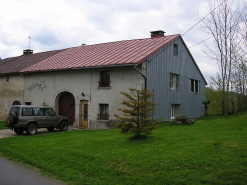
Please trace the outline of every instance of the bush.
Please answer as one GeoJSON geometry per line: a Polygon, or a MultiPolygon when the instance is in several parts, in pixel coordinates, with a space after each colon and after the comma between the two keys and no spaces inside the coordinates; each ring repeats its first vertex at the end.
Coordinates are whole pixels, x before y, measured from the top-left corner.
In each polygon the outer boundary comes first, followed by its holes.
{"type": "Polygon", "coordinates": [[[188,118],[186,115],[182,115],[175,117],[175,119],[174,123],[169,124],[171,125],[192,125],[194,123],[193,120],[189,119],[188,118]]]}
{"type": "Polygon", "coordinates": [[[185,115],[181,115],[176,117],[175,118],[176,121],[180,121],[184,122],[189,118],[185,115]]]}

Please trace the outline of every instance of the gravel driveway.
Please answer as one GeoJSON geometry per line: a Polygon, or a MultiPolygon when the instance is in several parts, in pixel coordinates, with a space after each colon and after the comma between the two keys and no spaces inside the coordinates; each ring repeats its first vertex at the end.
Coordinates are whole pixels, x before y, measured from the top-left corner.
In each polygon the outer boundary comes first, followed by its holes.
{"type": "MultiPolygon", "coordinates": [[[[10,129],[3,129],[5,130],[0,130],[0,139],[3,138],[10,137],[14,137],[27,136],[27,133],[25,132],[21,135],[17,135],[15,132],[10,129]]],[[[37,135],[42,134],[50,133],[61,132],[57,129],[56,129],[52,132],[49,131],[45,128],[40,128],[42,129],[38,129],[37,134],[37,135]]],[[[78,130],[78,128],[69,127],[68,131],[74,130],[78,130]]]]}
{"type": "Polygon", "coordinates": [[[15,135],[15,132],[9,129],[3,129],[5,130],[0,130],[0,138],[13,137],[17,135],[16,133],[15,135]]]}

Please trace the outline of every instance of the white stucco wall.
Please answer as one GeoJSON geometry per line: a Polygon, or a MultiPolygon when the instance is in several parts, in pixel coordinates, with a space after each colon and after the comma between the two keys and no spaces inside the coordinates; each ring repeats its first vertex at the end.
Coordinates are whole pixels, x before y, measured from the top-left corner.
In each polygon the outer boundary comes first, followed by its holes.
{"type": "Polygon", "coordinates": [[[23,103],[23,99],[24,81],[24,77],[21,75],[12,75],[8,76],[0,76],[0,120],[6,120],[6,118],[11,106],[14,101],[19,101],[22,105],[23,103]],[[9,82],[6,82],[6,78],[9,77],[9,82]]]}
{"type": "Polygon", "coordinates": [[[66,92],[70,92],[74,95],[76,104],[75,107],[75,120],[74,127],[80,127],[81,123],[80,117],[81,111],[81,100],[89,100],[88,120],[89,118],[89,127],[94,128],[101,128],[101,126],[105,126],[105,122],[97,122],[97,114],[99,114],[99,104],[109,104],[109,112],[110,116],[109,119],[115,119],[114,114],[122,114],[118,110],[121,106],[121,101],[123,100],[123,96],[118,92],[123,91],[128,92],[130,88],[138,88],[143,87],[143,78],[136,69],[132,66],[130,67],[106,68],[67,71],[40,73],[36,73],[25,75],[25,82],[24,101],[28,101],[32,102],[32,105],[42,105],[45,101],[46,105],[48,105],[53,107],[58,114],[58,104],[56,100],[60,93],[66,92]],[[98,84],[99,79],[100,71],[110,71],[111,88],[100,88],[98,84]],[[86,95],[82,97],[82,91],[86,95]]]}

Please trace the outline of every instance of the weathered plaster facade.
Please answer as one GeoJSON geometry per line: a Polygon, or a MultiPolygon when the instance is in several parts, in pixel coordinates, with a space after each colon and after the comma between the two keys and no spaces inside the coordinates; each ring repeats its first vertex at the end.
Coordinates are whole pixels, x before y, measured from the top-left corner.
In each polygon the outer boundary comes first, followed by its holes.
{"type": "Polygon", "coordinates": [[[20,75],[14,75],[12,76],[0,76],[0,95],[1,99],[0,100],[0,120],[5,120],[9,111],[10,107],[12,106],[13,102],[17,101],[23,104],[23,100],[24,82],[24,77],[20,75]],[[8,77],[8,81],[7,79],[8,77]]]}
{"type": "Polygon", "coordinates": [[[68,92],[74,96],[75,100],[75,121],[73,124],[74,127],[81,127],[81,100],[88,100],[88,128],[105,128],[105,121],[97,121],[97,114],[99,114],[99,104],[109,104],[109,119],[115,119],[113,114],[122,114],[117,110],[120,108],[123,97],[120,93],[120,91],[129,91],[129,88],[143,88],[144,82],[142,75],[132,66],[130,67],[121,67],[107,68],[91,69],[67,71],[54,72],[38,73],[29,74],[25,75],[25,82],[24,101],[33,103],[31,105],[41,105],[45,104],[53,107],[55,111],[59,114],[59,98],[63,93],[68,92]],[[99,77],[100,71],[106,71],[104,70],[110,71],[110,77],[111,83],[110,87],[99,87],[99,77]]]}

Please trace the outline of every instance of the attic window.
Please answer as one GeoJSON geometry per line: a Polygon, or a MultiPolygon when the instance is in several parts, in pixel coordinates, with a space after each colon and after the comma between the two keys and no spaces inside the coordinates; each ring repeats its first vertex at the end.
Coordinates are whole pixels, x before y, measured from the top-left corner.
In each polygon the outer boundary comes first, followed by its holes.
{"type": "Polygon", "coordinates": [[[174,55],[177,56],[178,56],[178,45],[176,44],[174,44],[174,55]]]}
{"type": "Polygon", "coordinates": [[[10,79],[9,77],[6,77],[6,83],[8,83],[10,79]]]}

